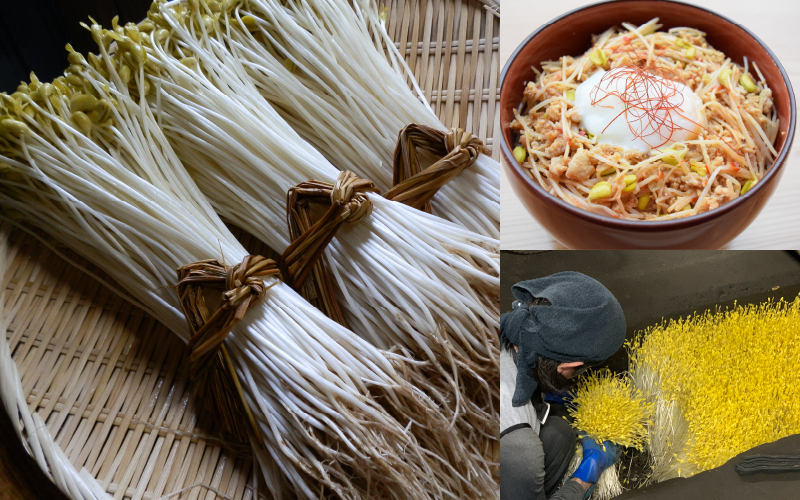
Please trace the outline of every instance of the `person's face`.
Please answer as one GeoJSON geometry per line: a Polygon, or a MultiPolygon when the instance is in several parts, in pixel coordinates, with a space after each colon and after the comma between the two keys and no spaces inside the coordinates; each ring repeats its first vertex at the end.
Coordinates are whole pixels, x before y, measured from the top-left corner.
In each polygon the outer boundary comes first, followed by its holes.
{"type": "MultiPolygon", "coordinates": [[[[534,370],[534,376],[543,392],[559,393],[570,389],[575,383],[578,376],[588,368],[585,363],[580,361],[570,362],[560,362],[548,358],[540,357],[534,370]]],[[[517,346],[514,346],[515,351],[518,351],[517,346]]]]}
{"type": "Polygon", "coordinates": [[[577,362],[568,362],[560,363],[557,368],[558,373],[562,375],[567,379],[571,379],[576,377],[582,373],[588,368],[584,362],[575,361],[577,362]]]}
{"type": "Polygon", "coordinates": [[[542,392],[559,393],[569,390],[576,383],[576,378],[584,364],[583,362],[559,362],[552,359],[540,357],[537,362],[534,372],[534,377],[538,382],[542,392]]]}

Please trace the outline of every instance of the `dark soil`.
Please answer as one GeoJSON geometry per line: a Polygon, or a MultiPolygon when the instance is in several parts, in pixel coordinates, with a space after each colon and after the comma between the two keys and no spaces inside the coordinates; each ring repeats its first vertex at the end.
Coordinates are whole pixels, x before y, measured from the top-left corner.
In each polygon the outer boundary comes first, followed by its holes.
{"type": "Polygon", "coordinates": [[[625,448],[620,459],[619,478],[622,485],[625,490],[636,489],[644,486],[651,473],[651,468],[649,464],[649,455],[645,452],[637,450],[633,448],[625,448]]]}

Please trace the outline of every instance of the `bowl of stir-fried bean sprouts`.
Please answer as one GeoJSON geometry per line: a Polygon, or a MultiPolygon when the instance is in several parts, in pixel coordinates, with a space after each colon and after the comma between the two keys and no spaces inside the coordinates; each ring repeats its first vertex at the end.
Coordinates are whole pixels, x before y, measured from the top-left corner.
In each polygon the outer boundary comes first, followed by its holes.
{"type": "Polygon", "coordinates": [[[795,125],[795,100],[787,74],[768,47],[744,27],[706,9],[673,1],[617,0],[576,9],[540,27],[513,53],[501,75],[501,146],[512,187],[528,210],[559,241],[570,248],[719,248],[734,238],[758,215],[777,185],[792,141],[795,125]],[[598,127],[594,111],[603,107],[610,118],[598,127]]]}

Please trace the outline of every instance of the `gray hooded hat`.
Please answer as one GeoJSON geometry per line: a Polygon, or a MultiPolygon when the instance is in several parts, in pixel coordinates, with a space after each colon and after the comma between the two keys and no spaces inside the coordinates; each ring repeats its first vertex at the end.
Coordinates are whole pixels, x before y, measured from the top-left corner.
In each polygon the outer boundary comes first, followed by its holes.
{"type": "Polygon", "coordinates": [[[539,355],[563,362],[583,361],[589,364],[598,364],[608,358],[620,348],[625,339],[626,323],[622,308],[611,292],[596,280],[578,272],[561,272],[550,276],[517,283],[512,288],[513,295],[519,301],[516,309],[501,316],[500,331],[501,340],[517,346],[517,378],[512,404],[516,407],[526,404],[531,398],[538,385],[533,375],[537,360],[539,355]],[[526,305],[534,298],[546,298],[552,305],[526,305]]]}

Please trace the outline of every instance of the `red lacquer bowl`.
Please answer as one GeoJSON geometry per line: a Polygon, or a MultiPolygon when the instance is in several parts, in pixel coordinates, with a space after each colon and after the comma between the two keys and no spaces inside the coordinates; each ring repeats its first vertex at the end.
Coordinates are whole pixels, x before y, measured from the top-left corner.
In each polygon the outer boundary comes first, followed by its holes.
{"type": "Polygon", "coordinates": [[[532,215],[562,244],[573,249],[664,249],[721,248],[743,231],[759,213],[773,192],[782,175],[794,135],[796,116],[795,97],[787,74],[770,49],[750,31],[735,22],[704,8],[668,0],[617,0],[587,6],[567,13],[542,26],[529,36],[512,54],[501,75],[500,115],[503,136],[501,145],[506,171],[515,192],[532,215]],[[708,212],[680,220],[653,222],[621,220],[590,213],[572,206],[547,192],[526,174],[513,157],[514,132],[508,127],[513,118],[513,111],[522,100],[525,83],[536,76],[530,66],[539,66],[542,61],[556,60],[565,55],[581,56],[591,45],[591,36],[623,22],[639,25],[659,16],[663,32],[675,26],[689,26],[705,32],[709,43],[739,64],[743,64],[743,57],[756,62],[773,93],[774,104],[780,121],[775,149],[780,153],[764,178],[744,196],[708,212]]]}

